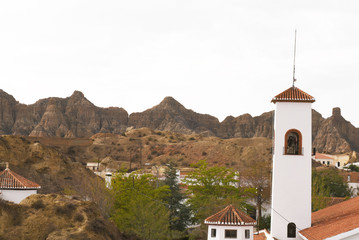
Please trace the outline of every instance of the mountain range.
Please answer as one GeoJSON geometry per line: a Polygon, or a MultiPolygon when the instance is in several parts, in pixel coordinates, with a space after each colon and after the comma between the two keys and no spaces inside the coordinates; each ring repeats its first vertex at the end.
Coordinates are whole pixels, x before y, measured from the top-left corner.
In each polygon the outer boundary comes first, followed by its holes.
{"type": "MultiPolygon", "coordinates": [[[[28,105],[20,103],[11,95],[0,89],[0,134],[7,135],[17,135],[43,137],[86,138],[98,133],[106,133],[123,134],[129,127],[138,128],[145,127],[156,130],[176,132],[186,134],[200,134],[204,136],[216,136],[222,138],[247,138],[260,137],[271,138],[273,130],[273,111],[264,113],[259,116],[253,117],[249,114],[244,114],[237,117],[228,116],[221,123],[216,117],[206,114],[201,114],[186,108],[172,97],[167,97],[159,104],[142,112],[133,113],[129,115],[125,109],[117,107],[102,108],[94,105],[79,91],[75,91],[70,97],[64,98],[51,97],[39,100],[33,104],[28,105]]],[[[341,116],[340,108],[334,108],[332,116],[326,119],[314,109],[312,113],[313,146],[320,152],[331,153],[345,153],[351,151],[359,151],[359,130],[341,116]]]]}

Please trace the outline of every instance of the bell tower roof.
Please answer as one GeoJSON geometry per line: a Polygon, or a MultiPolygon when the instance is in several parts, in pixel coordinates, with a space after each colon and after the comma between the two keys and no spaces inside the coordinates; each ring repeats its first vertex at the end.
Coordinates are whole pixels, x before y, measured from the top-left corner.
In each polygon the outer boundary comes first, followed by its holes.
{"type": "Polygon", "coordinates": [[[279,94],[274,97],[274,98],[270,101],[274,103],[279,102],[308,102],[312,103],[315,102],[315,98],[296,87],[294,86],[291,87],[279,94]]]}

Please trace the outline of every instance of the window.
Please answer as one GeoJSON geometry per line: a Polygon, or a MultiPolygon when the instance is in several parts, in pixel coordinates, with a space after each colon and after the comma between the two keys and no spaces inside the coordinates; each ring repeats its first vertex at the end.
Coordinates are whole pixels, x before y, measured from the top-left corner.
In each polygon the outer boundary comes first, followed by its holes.
{"type": "Polygon", "coordinates": [[[347,177],[347,181],[350,182],[351,180],[351,176],[349,174],[347,177]]]}
{"type": "Polygon", "coordinates": [[[245,231],[245,239],[250,239],[250,231],[251,230],[247,229],[245,231]]]}
{"type": "Polygon", "coordinates": [[[225,230],[225,238],[237,238],[237,230],[225,230]]]}
{"type": "Polygon", "coordinates": [[[293,223],[289,223],[287,227],[287,237],[290,238],[296,238],[296,225],[293,223]]]}
{"type": "Polygon", "coordinates": [[[340,167],[340,162],[337,162],[337,167],[340,167]]]}
{"type": "Polygon", "coordinates": [[[285,154],[290,155],[301,155],[302,153],[302,137],[301,132],[295,129],[290,129],[285,135],[285,154]]]}
{"type": "Polygon", "coordinates": [[[216,237],[216,229],[211,229],[211,237],[216,237]]]}

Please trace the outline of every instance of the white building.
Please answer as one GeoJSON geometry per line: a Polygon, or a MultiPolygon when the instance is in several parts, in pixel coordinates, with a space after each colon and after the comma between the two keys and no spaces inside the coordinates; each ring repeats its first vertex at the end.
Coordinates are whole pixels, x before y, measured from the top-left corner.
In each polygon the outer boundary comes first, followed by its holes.
{"type": "Polygon", "coordinates": [[[0,198],[9,201],[16,203],[19,203],[24,199],[29,196],[33,194],[37,194],[37,190],[41,188],[41,186],[21,176],[10,170],[7,165],[5,170],[0,173],[0,198]]]}
{"type": "Polygon", "coordinates": [[[298,234],[298,229],[303,229],[311,227],[311,164],[312,142],[312,131],[311,126],[312,110],[311,105],[315,100],[313,97],[293,85],[293,86],[273,98],[272,102],[276,104],[274,124],[274,144],[273,165],[272,188],[271,231],[271,237],[282,240],[301,239],[298,234]]]}
{"type": "Polygon", "coordinates": [[[256,225],[256,221],[249,216],[243,212],[237,209],[232,205],[230,205],[213,215],[207,218],[204,223],[208,225],[208,240],[223,240],[227,239],[244,240],[253,240],[253,236],[254,226],[256,225]]]}

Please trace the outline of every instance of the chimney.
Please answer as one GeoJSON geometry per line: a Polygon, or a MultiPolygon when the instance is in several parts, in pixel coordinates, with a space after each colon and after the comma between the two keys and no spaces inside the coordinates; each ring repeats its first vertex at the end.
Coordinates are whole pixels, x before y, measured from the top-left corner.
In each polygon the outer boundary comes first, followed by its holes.
{"type": "Polygon", "coordinates": [[[6,169],[10,168],[9,167],[9,163],[8,162],[4,163],[6,164],[6,169]]]}

